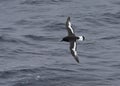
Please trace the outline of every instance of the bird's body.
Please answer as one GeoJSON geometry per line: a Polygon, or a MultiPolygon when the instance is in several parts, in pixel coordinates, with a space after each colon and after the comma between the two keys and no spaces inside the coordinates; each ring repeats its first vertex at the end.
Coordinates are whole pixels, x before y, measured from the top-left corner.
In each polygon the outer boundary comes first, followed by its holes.
{"type": "Polygon", "coordinates": [[[71,43],[70,44],[70,50],[72,55],[79,64],[79,60],[77,54],[77,50],[76,52],[77,48],[77,42],[75,41],[79,40],[83,41],[85,39],[84,36],[76,36],[74,32],[70,21],[70,17],[68,17],[66,23],[66,28],[68,32],[68,36],[65,37],[61,40],[63,41],[71,43]]]}
{"type": "Polygon", "coordinates": [[[73,41],[77,41],[79,38],[80,37],[72,36],[67,36],[63,38],[63,41],[69,42],[73,41]]]}

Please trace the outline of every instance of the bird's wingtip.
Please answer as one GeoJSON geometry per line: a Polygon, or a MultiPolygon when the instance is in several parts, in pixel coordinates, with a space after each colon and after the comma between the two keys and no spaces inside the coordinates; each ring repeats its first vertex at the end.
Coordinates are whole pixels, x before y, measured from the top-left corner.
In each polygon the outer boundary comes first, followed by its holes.
{"type": "Polygon", "coordinates": [[[74,57],[77,63],[79,63],[79,61],[78,57],[74,57]]]}
{"type": "Polygon", "coordinates": [[[80,63],[78,59],[76,60],[78,64],[79,63],[80,63]]]}
{"type": "Polygon", "coordinates": [[[70,20],[70,16],[68,16],[67,20],[69,21],[70,20]]]}

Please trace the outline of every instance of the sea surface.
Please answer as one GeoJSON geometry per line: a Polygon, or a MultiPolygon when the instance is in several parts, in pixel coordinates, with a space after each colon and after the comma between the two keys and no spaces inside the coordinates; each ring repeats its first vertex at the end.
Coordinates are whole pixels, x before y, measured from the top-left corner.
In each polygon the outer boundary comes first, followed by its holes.
{"type": "Polygon", "coordinates": [[[0,86],[120,86],[120,0],[0,0],[0,86]],[[63,37],[67,35],[67,32],[65,27],[65,23],[68,16],[70,16],[73,27],[76,35],[81,35],[85,36],[86,40],[82,42],[78,42],[77,49],[79,57],[80,63],[78,64],[71,55],[69,48],[69,43],[64,42],[60,42],[63,37]]]}

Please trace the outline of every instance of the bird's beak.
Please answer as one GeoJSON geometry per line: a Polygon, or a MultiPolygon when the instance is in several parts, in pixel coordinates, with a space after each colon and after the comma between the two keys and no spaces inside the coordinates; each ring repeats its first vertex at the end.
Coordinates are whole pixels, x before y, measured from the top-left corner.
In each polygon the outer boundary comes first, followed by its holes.
{"type": "Polygon", "coordinates": [[[83,35],[83,40],[85,40],[85,37],[83,35]]]}

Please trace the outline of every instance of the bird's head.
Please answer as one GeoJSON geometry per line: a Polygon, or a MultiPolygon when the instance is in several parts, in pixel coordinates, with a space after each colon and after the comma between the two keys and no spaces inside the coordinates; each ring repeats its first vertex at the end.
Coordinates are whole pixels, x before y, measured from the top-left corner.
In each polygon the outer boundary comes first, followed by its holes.
{"type": "Polygon", "coordinates": [[[85,37],[83,36],[77,36],[80,38],[77,40],[84,41],[85,39],[85,37]]]}

